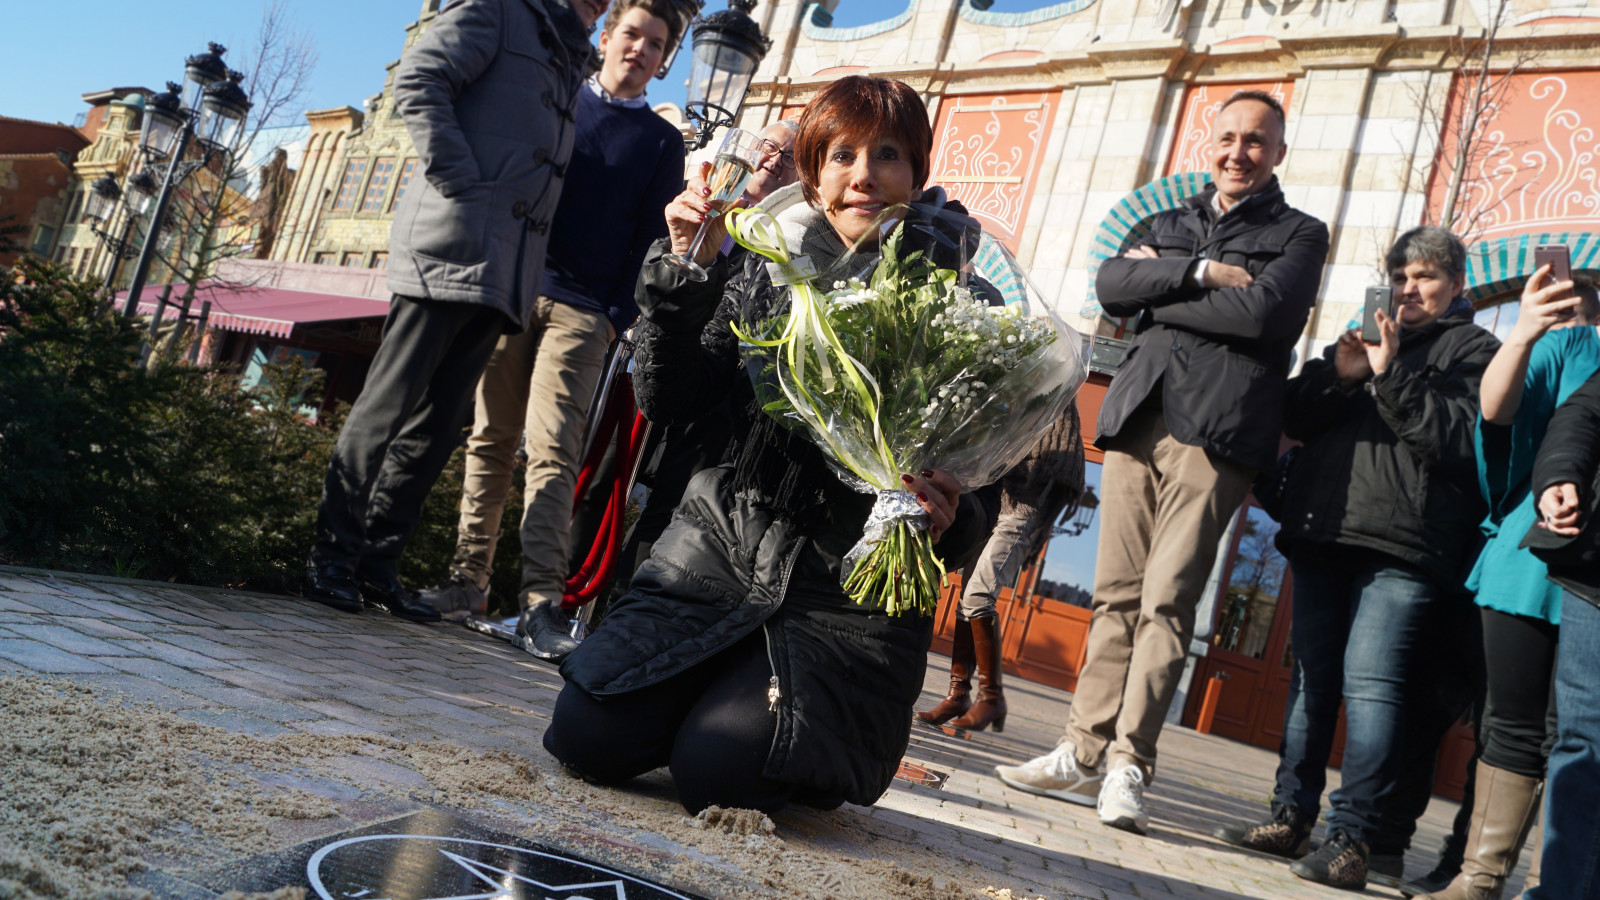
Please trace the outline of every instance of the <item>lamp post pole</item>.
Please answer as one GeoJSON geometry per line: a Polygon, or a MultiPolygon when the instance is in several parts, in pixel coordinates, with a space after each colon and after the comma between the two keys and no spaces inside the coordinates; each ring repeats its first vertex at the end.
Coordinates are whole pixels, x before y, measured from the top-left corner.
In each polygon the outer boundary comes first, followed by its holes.
{"type": "Polygon", "coordinates": [[[151,224],[141,249],[122,313],[125,317],[134,315],[159,242],[156,237],[167,213],[175,185],[178,180],[176,176],[193,136],[194,119],[191,115],[186,121],[180,133],[160,189],[151,218],[151,224]]]}
{"type": "Polygon", "coordinates": [[[160,242],[159,236],[172,202],[174,191],[191,173],[208,166],[219,153],[226,161],[240,137],[251,103],[239,83],[244,76],[227,68],[222,59],[227,49],[212,42],[207,53],[187,58],[184,86],[168,82],[168,92],[149,98],[140,138],[141,151],[150,162],[167,156],[167,167],[156,198],[122,313],[125,317],[134,315],[160,242]],[[202,149],[197,160],[184,159],[197,139],[202,149]]]}

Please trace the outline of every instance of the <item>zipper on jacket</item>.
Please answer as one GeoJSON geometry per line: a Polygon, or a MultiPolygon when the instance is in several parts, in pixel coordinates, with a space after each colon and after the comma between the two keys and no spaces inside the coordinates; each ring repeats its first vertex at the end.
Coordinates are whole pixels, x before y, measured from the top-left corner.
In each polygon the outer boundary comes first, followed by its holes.
{"type": "Polygon", "coordinates": [[[769,712],[776,712],[782,696],[779,680],[777,673],[777,667],[770,634],[767,623],[763,621],[762,626],[767,656],[772,672],[767,693],[769,704],[769,712]]]}

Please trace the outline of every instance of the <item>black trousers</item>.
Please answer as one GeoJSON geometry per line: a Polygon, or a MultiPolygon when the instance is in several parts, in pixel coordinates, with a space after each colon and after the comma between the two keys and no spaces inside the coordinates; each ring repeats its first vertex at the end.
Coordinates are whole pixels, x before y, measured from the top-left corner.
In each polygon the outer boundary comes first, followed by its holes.
{"type": "Polygon", "coordinates": [[[1559,627],[1539,619],[1509,614],[1484,607],[1482,615],[1487,682],[1487,702],[1482,739],[1482,760],[1491,766],[1532,778],[1544,778],[1546,760],[1556,737],[1554,683],[1559,627]]]}
{"type": "Polygon", "coordinates": [[[311,559],[315,565],[341,568],[376,580],[397,577],[398,561],[419,520],[427,494],[459,444],[462,430],[472,419],[474,389],[507,322],[504,314],[483,305],[395,297],[384,326],[382,341],[363,388],[340,433],[326,476],[311,559]]]}
{"type": "Polygon", "coordinates": [[[795,799],[795,787],[761,775],[776,733],[777,715],[768,708],[767,692],[771,672],[762,631],[758,631],[716,656],[659,684],[621,695],[595,698],[569,682],[561,691],[543,741],[546,751],[586,780],[611,786],[664,766],[669,768],[683,807],[693,815],[711,805],[774,812],[795,799]]]}

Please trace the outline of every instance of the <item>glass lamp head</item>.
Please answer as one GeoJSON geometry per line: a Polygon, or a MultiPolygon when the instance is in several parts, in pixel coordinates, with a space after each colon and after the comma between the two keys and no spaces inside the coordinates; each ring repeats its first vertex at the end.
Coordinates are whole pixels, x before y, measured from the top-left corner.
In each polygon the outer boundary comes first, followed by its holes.
{"type": "Polygon", "coordinates": [[[248,96],[238,83],[244,76],[235,71],[230,71],[226,79],[213,84],[206,89],[199,126],[199,137],[218,150],[232,150],[243,133],[244,123],[252,104],[248,96]]]}
{"type": "Polygon", "coordinates": [[[127,195],[130,211],[135,215],[142,217],[148,216],[153,208],[159,188],[153,176],[148,171],[142,171],[129,178],[127,195]]]}
{"type": "Polygon", "coordinates": [[[122,191],[116,180],[109,175],[104,175],[93,183],[89,191],[85,211],[86,217],[98,221],[108,221],[111,217],[116,205],[122,196],[122,191]]]}
{"type": "Polygon", "coordinates": [[[167,82],[167,91],[153,96],[146,102],[144,118],[140,136],[140,148],[148,155],[162,159],[171,153],[177,134],[184,122],[181,94],[182,89],[177,83],[167,82]]]}
{"type": "Polygon", "coordinates": [[[182,92],[182,104],[184,109],[192,113],[198,112],[206,89],[227,77],[228,70],[222,58],[228,50],[221,45],[213,42],[208,45],[208,51],[188,58],[186,62],[185,80],[182,92]]]}
{"type": "Polygon", "coordinates": [[[748,14],[755,6],[755,0],[732,0],[730,8],[696,20],[693,31],[691,68],[688,100],[684,112],[698,127],[700,146],[708,144],[713,129],[732,124],[757,68],[771,44],[748,14]]]}

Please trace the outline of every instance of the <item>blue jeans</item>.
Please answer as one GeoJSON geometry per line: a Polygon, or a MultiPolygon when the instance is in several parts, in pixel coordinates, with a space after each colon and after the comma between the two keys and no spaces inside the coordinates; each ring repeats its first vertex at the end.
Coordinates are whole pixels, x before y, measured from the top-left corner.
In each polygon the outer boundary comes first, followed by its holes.
{"type": "Polygon", "coordinates": [[[1425,637],[1448,595],[1430,576],[1396,558],[1375,551],[1328,544],[1300,544],[1292,547],[1293,597],[1291,636],[1294,658],[1274,800],[1315,817],[1326,782],[1326,767],[1335,737],[1341,700],[1345,705],[1346,737],[1340,787],[1330,795],[1329,831],[1343,829],[1356,839],[1370,841],[1402,777],[1406,705],[1430,660],[1419,658],[1425,637]]]}
{"type": "Polygon", "coordinates": [[[1547,762],[1545,839],[1540,884],[1527,895],[1528,900],[1577,900],[1581,898],[1600,898],[1600,668],[1594,661],[1595,648],[1600,647],[1600,609],[1568,592],[1564,595],[1555,686],[1558,726],[1557,740],[1547,762]]]}

